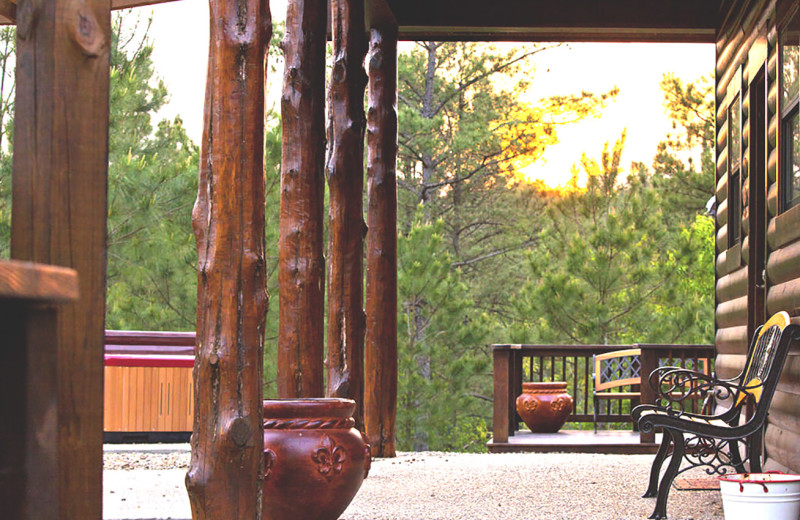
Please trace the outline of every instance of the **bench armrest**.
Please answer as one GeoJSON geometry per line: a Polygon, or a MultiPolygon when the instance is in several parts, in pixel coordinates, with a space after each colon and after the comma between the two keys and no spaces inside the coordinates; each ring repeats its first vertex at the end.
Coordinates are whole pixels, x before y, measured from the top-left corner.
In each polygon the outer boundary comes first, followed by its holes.
{"type": "Polygon", "coordinates": [[[726,400],[742,391],[754,390],[752,385],[746,389],[734,383],[730,380],[719,379],[711,375],[701,372],[675,367],[659,367],[651,373],[648,381],[656,396],[656,401],[662,403],[661,408],[674,410],[679,413],[683,411],[685,401],[701,398],[712,398],[716,400],[726,400]]]}

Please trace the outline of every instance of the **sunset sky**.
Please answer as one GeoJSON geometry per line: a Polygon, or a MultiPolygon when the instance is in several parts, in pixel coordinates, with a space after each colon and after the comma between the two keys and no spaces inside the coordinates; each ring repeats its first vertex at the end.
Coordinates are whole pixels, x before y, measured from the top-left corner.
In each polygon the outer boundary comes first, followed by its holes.
{"type": "MultiPolygon", "coordinates": [[[[542,179],[550,186],[564,185],[569,178],[571,166],[579,161],[582,153],[598,158],[606,141],[614,141],[627,128],[626,149],[622,164],[627,168],[631,161],[640,161],[650,165],[658,143],[672,128],[665,115],[659,81],[664,73],[673,72],[687,81],[713,72],[714,60],[714,46],[710,44],[601,44],[573,43],[538,55],[531,88],[526,93],[525,101],[533,102],[549,95],[584,91],[603,92],[617,86],[621,89],[617,99],[605,109],[600,117],[558,128],[559,143],[548,148],[543,159],[524,171],[529,177],[542,179]]],[[[202,118],[208,43],[208,0],[181,0],[137,10],[143,17],[152,12],[154,17],[151,34],[157,43],[154,58],[157,73],[167,83],[171,96],[171,103],[159,114],[164,117],[181,116],[192,138],[198,143],[202,129],[202,118]]],[[[285,0],[271,1],[273,20],[285,19],[285,0]]],[[[280,79],[277,74],[271,78],[269,99],[276,100],[280,87],[280,79]]]]}

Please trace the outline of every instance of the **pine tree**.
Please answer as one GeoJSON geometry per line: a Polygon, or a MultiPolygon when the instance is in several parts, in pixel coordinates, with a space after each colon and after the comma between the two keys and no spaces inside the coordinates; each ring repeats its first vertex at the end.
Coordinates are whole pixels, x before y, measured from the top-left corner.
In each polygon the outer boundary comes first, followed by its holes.
{"type": "Polygon", "coordinates": [[[397,423],[398,448],[403,450],[484,451],[491,409],[488,398],[491,381],[488,375],[490,359],[484,349],[489,330],[486,316],[476,311],[467,286],[462,282],[460,271],[451,269],[452,260],[444,244],[444,224],[441,219],[433,222],[427,220],[421,207],[408,232],[399,236],[398,315],[399,397],[397,423]]]}
{"type": "Polygon", "coordinates": [[[623,180],[620,160],[625,138],[624,134],[611,149],[606,144],[600,164],[583,156],[581,165],[588,177],[586,190],[577,188],[577,170],[573,172],[573,187],[550,206],[539,246],[529,254],[528,281],[518,295],[516,304],[521,320],[514,333],[519,341],[530,342],[588,344],[611,344],[649,340],[647,304],[671,283],[672,273],[657,266],[666,253],[666,232],[656,196],[644,171],[634,170],[623,180]]]}
{"type": "Polygon", "coordinates": [[[112,33],[109,132],[109,183],[107,328],[158,330],[193,330],[195,325],[196,291],[196,250],[191,229],[191,211],[197,190],[198,148],[188,137],[180,119],[160,121],[154,130],[151,122],[154,114],[169,100],[166,87],[155,75],[152,60],[153,44],[137,25],[127,28],[125,17],[115,16],[112,33]]]}
{"type": "Polygon", "coordinates": [[[665,216],[669,222],[688,225],[692,225],[696,214],[703,213],[710,198],[715,194],[715,136],[713,82],[710,77],[703,77],[687,84],[672,74],[665,74],[661,82],[661,88],[665,95],[664,103],[667,113],[673,121],[674,132],[658,145],[658,151],[653,162],[653,183],[660,194],[665,216]]]}

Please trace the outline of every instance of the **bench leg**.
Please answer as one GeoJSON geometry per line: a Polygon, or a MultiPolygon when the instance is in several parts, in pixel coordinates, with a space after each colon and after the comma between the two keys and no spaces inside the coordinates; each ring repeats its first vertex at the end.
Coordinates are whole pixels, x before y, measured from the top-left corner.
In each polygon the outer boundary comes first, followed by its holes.
{"type": "Polygon", "coordinates": [[[673,448],[672,456],[660,484],[658,491],[656,505],[649,519],[654,520],[663,520],[667,518],[666,509],[666,505],[672,482],[677,474],[681,464],[685,451],[685,441],[682,433],[665,429],[663,435],[671,437],[673,448]]]}
{"type": "Polygon", "coordinates": [[[763,428],[762,428],[748,438],[747,443],[748,456],[750,464],[750,473],[758,473],[762,472],[762,460],[761,460],[763,436],[763,428]]]}
{"type": "Polygon", "coordinates": [[[667,456],[670,444],[671,438],[666,432],[662,437],[662,442],[655,456],[651,469],[648,487],[642,498],[647,498],[656,497],[658,490],[658,481],[662,465],[667,456]]]}
{"type": "Polygon", "coordinates": [[[740,446],[738,440],[733,439],[728,442],[728,446],[730,451],[730,457],[732,464],[737,472],[742,473],[746,472],[742,459],[740,450],[740,446]]]}
{"type": "Polygon", "coordinates": [[[593,397],[593,416],[594,432],[596,435],[598,431],[597,420],[597,409],[599,401],[596,396],[595,394],[593,397]]]}

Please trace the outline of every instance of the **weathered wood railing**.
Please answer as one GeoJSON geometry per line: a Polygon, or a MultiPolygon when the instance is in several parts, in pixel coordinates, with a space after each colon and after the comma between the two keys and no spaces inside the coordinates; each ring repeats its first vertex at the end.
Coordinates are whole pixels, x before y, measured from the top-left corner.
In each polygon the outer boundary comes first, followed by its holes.
{"type": "MultiPolygon", "coordinates": [[[[592,422],[593,355],[629,348],[638,348],[642,349],[641,362],[641,373],[644,378],[659,365],[669,365],[699,367],[702,359],[713,359],[715,352],[714,345],[639,344],[629,345],[561,345],[499,344],[493,346],[494,366],[494,399],[493,436],[494,442],[508,442],[508,435],[514,435],[521,420],[516,412],[515,401],[522,391],[522,383],[528,381],[566,381],[575,403],[567,422],[592,422]]],[[[625,422],[631,420],[629,414],[622,409],[622,402],[614,404],[601,404],[606,413],[598,413],[598,422],[625,422]]],[[[654,397],[648,385],[643,383],[640,388],[641,395],[639,403],[654,403],[654,397]]],[[[641,434],[641,443],[654,442],[654,434],[641,434]]]]}

